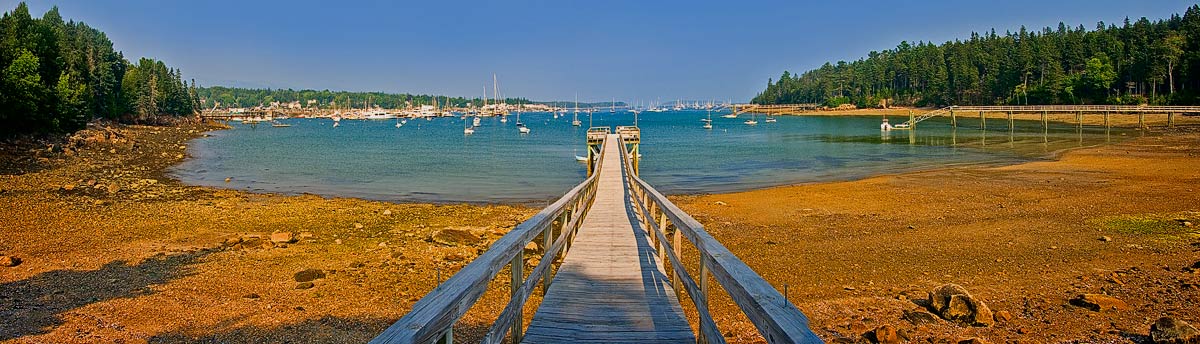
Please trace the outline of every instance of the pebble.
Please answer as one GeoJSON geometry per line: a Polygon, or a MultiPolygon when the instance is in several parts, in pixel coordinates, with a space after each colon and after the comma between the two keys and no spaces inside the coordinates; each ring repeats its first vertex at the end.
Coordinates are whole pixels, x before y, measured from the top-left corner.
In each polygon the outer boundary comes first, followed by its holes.
{"type": "Polygon", "coordinates": [[[224,179],[225,184],[226,183],[230,183],[232,179],[231,177],[228,177],[224,179]]]}
{"type": "Polygon", "coordinates": [[[725,206],[728,204],[722,201],[717,201],[712,204],[720,206],[725,206]]]}
{"type": "Polygon", "coordinates": [[[355,229],[361,229],[365,227],[360,223],[355,223],[354,226],[355,229]]]}
{"type": "Polygon", "coordinates": [[[1103,236],[1099,238],[1100,241],[1105,242],[1111,242],[1113,239],[1111,237],[1107,236],[1103,236]]]}
{"type": "Polygon", "coordinates": [[[251,293],[243,296],[244,299],[251,300],[258,300],[260,297],[261,296],[255,293],[251,293]]]}
{"type": "Polygon", "coordinates": [[[12,256],[4,255],[0,257],[0,267],[14,267],[19,265],[23,262],[20,258],[12,256]]]}
{"type": "Polygon", "coordinates": [[[74,190],[75,186],[74,184],[68,184],[61,186],[61,189],[65,191],[70,191],[74,190]]]}
{"type": "Polygon", "coordinates": [[[392,215],[392,212],[389,208],[388,210],[384,210],[382,214],[385,215],[392,215]]]}
{"type": "Polygon", "coordinates": [[[295,289],[298,290],[303,290],[312,288],[315,286],[313,282],[301,282],[296,285],[295,289]]]}

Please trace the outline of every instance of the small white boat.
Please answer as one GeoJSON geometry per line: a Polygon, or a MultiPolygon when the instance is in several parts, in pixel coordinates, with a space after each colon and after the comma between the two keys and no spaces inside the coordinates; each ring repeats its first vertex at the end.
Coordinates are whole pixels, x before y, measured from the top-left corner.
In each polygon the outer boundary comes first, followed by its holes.
{"type": "Polygon", "coordinates": [[[502,123],[506,123],[508,120],[507,121],[507,116],[501,116],[500,122],[502,123]]]}
{"type": "Polygon", "coordinates": [[[480,118],[478,117],[474,117],[472,124],[475,127],[479,127],[481,122],[480,118]]]}
{"type": "Polygon", "coordinates": [[[399,122],[398,121],[395,125],[396,128],[401,128],[403,124],[399,122]]]}
{"type": "Polygon", "coordinates": [[[289,124],[287,124],[274,120],[272,121],[271,122],[271,126],[274,127],[291,127],[291,125],[289,124]]]}
{"type": "Polygon", "coordinates": [[[751,119],[752,120],[746,120],[744,123],[744,124],[749,125],[756,125],[759,123],[755,120],[751,119]]]}
{"type": "Polygon", "coordinates": [[[738,116],[735,114],[731,114],[733,113],[721,116],[723,118],[735,118],[738,116]]]}
{"type": "Polygon", "coordinates": [[[333,124],[333,128],[334,126],[335,128],[340,126],[340,122],[335,121],[333,124]]]}
{"type": "Polygon", "coordinates": [[[703,127],[705,129],[712,129],[713,127],[711,123],[712,122],[705,122],[705,123],[703,127]]]}
{"type": "Polygon", "coordinates": [[[767,123],[773,123],[777,122],[777,119],[772,117],[767,117],[765,121],[767,123]]]}
{"type": "Polygon", "coordinates": [[[523,125],[519,125],[521,126],[518,126],[518,131],[522,134],[526,134],[530,133],[531,130],[523,125]]]}
{"type": "Polygon", "coordinates": [[[467,135],[473,134],[475,131],[473,128],[469,127],[465,128],[464,129],[464,134],[467,135]]]}
{"type": "Polygon", "coordinates": [[[578,162],[585,162],[589,159],[587,157],[579,156],[580,155],[575,155],[575,160],[578,162]]]}

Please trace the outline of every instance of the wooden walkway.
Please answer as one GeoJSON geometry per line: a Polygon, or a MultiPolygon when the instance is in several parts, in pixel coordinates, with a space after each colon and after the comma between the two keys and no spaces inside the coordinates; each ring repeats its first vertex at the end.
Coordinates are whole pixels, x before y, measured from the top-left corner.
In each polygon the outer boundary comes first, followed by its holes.
{"type": "Polygon", "coordinates": [[[695,338],[662,266],[658,262],[662,261],[651,244],[647,232],[641,227],[629,202],[629,189],[625,182],[623,164],[619,153],[622,140],[615,134],[608,134],[604,146],[606,152],[599,176],[597,192],[592,207],[577,233],[569,251],[528,327],[523,343],[575,342],[580,343],[696,343],[695,338]]]}

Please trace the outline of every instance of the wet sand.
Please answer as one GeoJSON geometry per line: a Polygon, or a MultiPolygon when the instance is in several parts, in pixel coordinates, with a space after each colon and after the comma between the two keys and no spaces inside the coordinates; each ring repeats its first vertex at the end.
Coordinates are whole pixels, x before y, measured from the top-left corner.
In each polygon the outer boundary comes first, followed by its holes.
{"type": "MultiPolygon", "coordinates": [[[[799,185],[729,194],[673,197],[680,206],[704,224],[712,234],[780,290],[787,284],[791,300],[812,319],[812,329],[827,340],[862,340],[864,332],[889,324],[916,341],[948,342],[977,337],[993,342],[1130,341],[1144,339],[1153,321],[1165,315],[1200,324],[1200,274],[1186,268],[1200,262],[1200,227],[1184,225],[1200,223],[1200,127],[1192,126],[1105,146],[1068,151],[1060,159],[999,167],[966,167],[874,177],[856,181],[799,185]],[[996,311],[1008,311],[1014,318],[991,327],[962,327],[946,322],[916,325],[900,318],[905,311],[919,310],[926,291],[947,282],[962,285],[996,311]],[[1132,305],[1130,310],[1095,312],[1068,303],[1082,293],[1109,294],[1132,305]]],[[[758,335],[727,301],[722,300],[712,303],[738,341],[755,341],[758,335]]]]}

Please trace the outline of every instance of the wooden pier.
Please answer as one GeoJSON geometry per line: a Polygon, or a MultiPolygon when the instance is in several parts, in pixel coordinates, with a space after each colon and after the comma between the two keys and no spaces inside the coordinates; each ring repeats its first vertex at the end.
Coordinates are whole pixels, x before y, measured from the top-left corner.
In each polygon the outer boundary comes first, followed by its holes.
{"type": "Polygon", "coordinates": [[[980,129],[986,129],[987,123],[986,113],[1002,113],[1006,115],[1006,119],[1009,129],[1013,129],[1013,114],[1039,114],[1041,125],[1045,130],[1049,125],[1048,115],[1053,114],[1075,114],[1075,122],[1078,127],[1083,127],[1085,115],[1103,116],[1103,126],[1111,128],[1110,115],[1138,115],[1138,128],[1147,128],[1146,115],[1166,116],[1166,127],[1174,127],[1176,115],[1200,113],[1200,106],[1139,106],[1117,105],[1029,105],[1025,106],[951,106],[938,109],[919,115],[910,114],[910,119],[896,128],[899,129],[914,129],[918,123],[934,117],[945,116],[950,117],[952,126],[958,126],[958,117],[965,115],[969,116],[977,113],[980,120],[980,129]]]}
{"type": "Polygon", "coordinates": [[[565,195],[493,243],[489,249],[415,304],[411,311],[370,342],[375,343],[453,343],[453,325],[481,297],[490,282],[504,270],[511,274],[511,297],[481,342],[486,343],[535,343],[558,342],[603,343],[725,343],[725,339],[708,310],[711,281],[716,281],[757,329],[767,343],[822,343],[808,327],[808,319],[771,285],[706,232],[702,226],[638,176],[637,159],[641,136],[638,127],[618,127],[615,133],[604,127],[588,130],[589,176],[565,195]],[[524,324],[522,309],[540,284],[544,296],[527,328],[524,324]],[[692,277],[681,253],[686,244],[700,258],[690,266],[700,273],[692,277]],[[529,242],[540,242],[543,253],[527,262],[524,249],[529,242]],[[688,302],[699,316],[690,325],[679,302],[688,302]]]}
{"type": "Polygon", "coordinates": [[[751,104],[732,104],[731,107],[735,115],[743,113],[751,113],[773,115],[784,115],[789,114],[794,115],[808,113],[822,108],[822,105],[813,103],[805,103],[803,104],[773,104],[769,105],[751,104]]]}

